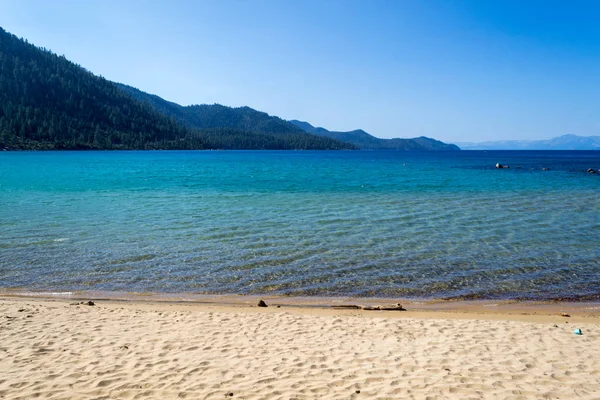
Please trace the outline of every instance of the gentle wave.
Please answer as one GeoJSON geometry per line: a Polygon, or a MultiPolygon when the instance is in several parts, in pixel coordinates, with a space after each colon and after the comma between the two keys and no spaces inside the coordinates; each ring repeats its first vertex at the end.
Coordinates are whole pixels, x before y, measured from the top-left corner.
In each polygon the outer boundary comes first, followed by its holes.
{"type": "Polygon", "coordinates": [[[462,152],[455,154],[388,152],[59,152],[55,153],[13,153],[0,155],[0,287],[18,287],[55,292],[81,290],[139,292],[277,294],[300,296],[422,297],[469,298],[594,298],[600,295],[600,252],[595,244],[600,228],[600,177],[585,173],[587,166],[600,165],[600,156],[595,152],[462,152]],[[523,169],[497,170],[492,165],[505,160],[523,169]]]}

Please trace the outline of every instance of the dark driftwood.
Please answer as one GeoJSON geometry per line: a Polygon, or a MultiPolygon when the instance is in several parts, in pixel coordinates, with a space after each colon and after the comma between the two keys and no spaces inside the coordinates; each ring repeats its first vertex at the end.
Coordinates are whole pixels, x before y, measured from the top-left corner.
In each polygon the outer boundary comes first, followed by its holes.
{"type": "Polygon", "coordinates": [[[332,308],[337,309],[354,309],[372,311],[406,311],[399,302],[398,304],[389,306],[372,306],[350,305],[333,305],[332,308]]]}
{"type": "Polygon", "coordinates": [[[335,309],[363,309],[363,307],[358,305],[335,305],[331,307],[335,309]]]}

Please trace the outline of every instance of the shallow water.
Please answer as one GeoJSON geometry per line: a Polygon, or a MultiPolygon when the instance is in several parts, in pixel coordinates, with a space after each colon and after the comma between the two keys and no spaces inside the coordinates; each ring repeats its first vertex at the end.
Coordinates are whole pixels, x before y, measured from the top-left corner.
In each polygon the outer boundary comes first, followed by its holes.
{"type": "Polygon", "coordinates": [[[59,291],[82,290],[153,292],[272,294],[308,296],[519,298],[598,298],[600,294],[600,194],[600,174],[587,174],[587,168],[600,168],[600,152],[496,152],[468,151],[444,153],[354,151],[342,152],[179,151],[175,152],[46,152],[0,153],[0,288],[59,291]],[[495,170],[496,162],[511,165],[510,169],[495,170]]]}

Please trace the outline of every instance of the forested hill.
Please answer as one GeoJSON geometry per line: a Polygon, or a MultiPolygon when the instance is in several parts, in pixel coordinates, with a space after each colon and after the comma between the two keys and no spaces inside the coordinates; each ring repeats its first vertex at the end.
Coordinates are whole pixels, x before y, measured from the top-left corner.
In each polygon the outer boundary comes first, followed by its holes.
{"type": "MultiPolygon", "coordinates": [[[[76,64],[45,49],[36,47],[0,28],[0,149],[255,149],[347,149],[355,146],[329,138],[318,137],[299,130],[292,131],[288,130],[278,131],[276,122],[262,126],[253,126],[244,115],[236,126],[215,124],[221,114],[216,112],[209,125],[199,123],[206,115],[201,106],[189,108],[196,111],[193,124],[136,97],[116,84],[93,74],[76,64]]],[[[287,126],[291,125],[280,119],[287,126]]]]}
{"type": "Polygon", "coordinates": [[[421,137],[409,139],[396,138],[390,139],[383,139],[373,136],[362,130],[358,130],[343,132],[330,131],[321,127],[313,127],[310,123],[296,120],[290,122],[307,132],[317,135],[336,139],[353,144],[361,149],[396,150],[417,150],[440,151],[448,151],[461,150],[458,146],[441,142],[437,140],[425,137],[421,137]]]}
{"type": "Polygon", "coordinates": [[[136,88],[122,84],[117,84],[118,87],[138,100],[150,105],[157,111],[190,128],[197,129],[213,138],[222,137],[218,148],[229,148],[240,140],[245,141],[289,142],[294,144],[293,148],[346,149],[355,149],[354,145],[331,138],[310,134],[291,123],[275,116],[246,107],[233,108],[217,104],[184,106],[165,100],[158,96],[146,93],[136,88]]]}
{"type": "MultiPolygon", "coordinates": [[[[193,131],[164,116],[122,91],[110,81],[94,75],[77,65],[44,49],[38,48],[0,29],[0,147],[26,149],[121,149],[168,148],[179,146],[180,139],[193,136],[193,131]]],[[[203,148],[205,144],[200,137],[188,141],[187,146],[203,148]]]]}
{"type": "Polygon", "coordinates": [[[117,84],[118,87],[127,92],[137,99],[152,105],[158,111],[174,118],[179,122],[199,129],[214,128],[227,128],[268,133],[304,133],[304,130],[287,121],[247,107],[233,108],[217,104],[211,105],[202,105],[184,106],[165,100],[158,96],[146,93],[136,88],[122,84],[117,84]]]}

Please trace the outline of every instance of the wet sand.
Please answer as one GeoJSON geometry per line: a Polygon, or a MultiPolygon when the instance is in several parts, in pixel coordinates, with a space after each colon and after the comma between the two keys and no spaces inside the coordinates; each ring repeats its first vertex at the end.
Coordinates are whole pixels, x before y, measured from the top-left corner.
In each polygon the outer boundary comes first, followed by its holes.
{"type": "Polygon", "coordinates": [[[264,298],[270,307],[256,308],[257,298],[240,296],[185,299],[129,294],[126,298],[94,299],[95,305],[81,304],[91,293],[55,298],[5,296],[0,299],[0,399],[48,398],[53,399],[167,399],[176,398],[203,399],[289,399],[504,398],[597,398],[600,391],[600,305],[592,303],[435,302],[401,302],[408,311],[377,311],[334,309],[331,305],[390,305],[390,300],[264,298]],[[576,327],[582,330],[582,335],[573,334],[576,327]]]}

